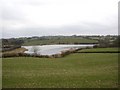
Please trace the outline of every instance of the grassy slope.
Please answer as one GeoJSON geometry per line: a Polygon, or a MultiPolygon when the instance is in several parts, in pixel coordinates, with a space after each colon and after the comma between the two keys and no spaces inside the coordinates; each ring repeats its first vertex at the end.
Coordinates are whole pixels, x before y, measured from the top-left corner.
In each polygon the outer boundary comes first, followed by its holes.
{"type": "Polygon", "coordinates": [[[43,87],[41,88],[52,87],[72,87],[87,88],[92,87],[90,88],[107,87],[113,88],[111,87],[117,87],[117,82],[118,78],[117,73],[118,68],[117,64],[118,60],[117,59],[118,55],[117,53],[111,54],[101,54],[103,53],[95,54],[88,54],[90,53],[85,54],[81,53],[82,54],[72,54],[67,56],[63,58],[40,58],[26,57],[6,58],[3,59],[3,88],[6,87],[21,87],[21,88],[25,87],[34,88],[32,87],[38,88],[43,87]]]}
{"type": "Polygon", "coordinates": [[[2,89],[2,58],[0,58],[0,89],[2,89]]]}
{"type": "Polygon", "coordinates": [[[117,52],[118,50],[118,48],[95,48],[91,49],[85,49],[77,51],[79,52],[110,52],[108,51],[113,52],[117,52]]]}
{"type": "Polygon", "coordinates": [[[24,51],[28,50],[24,48],[19,48],[9,51],[2,52],[2,54],[6,54],[13,53],[24,53],[24,51]]]}

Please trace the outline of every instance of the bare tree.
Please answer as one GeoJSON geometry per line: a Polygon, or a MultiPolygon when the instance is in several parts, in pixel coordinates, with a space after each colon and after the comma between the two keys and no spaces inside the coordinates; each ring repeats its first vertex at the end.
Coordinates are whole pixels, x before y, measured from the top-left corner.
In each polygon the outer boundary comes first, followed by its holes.
{"type": "Polygon", "coordinates": [[[33,45],[32,50],[34,53],[34,55],[37,55],[39,50],[39,48],[35,46],[34,47],[33,45]]]}

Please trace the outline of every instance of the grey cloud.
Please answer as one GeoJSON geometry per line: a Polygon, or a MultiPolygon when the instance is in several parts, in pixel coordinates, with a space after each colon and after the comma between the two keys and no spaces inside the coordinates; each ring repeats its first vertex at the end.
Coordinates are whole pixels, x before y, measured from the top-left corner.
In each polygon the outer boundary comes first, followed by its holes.
{"type": "Polygon", "coordinates": [[[114,35],[118,33],[117,29],[117,25],[109,25],[111,26],[104,25],[97,23],[86,23],[88,22],[84,23],[86,25],[74,25],[66,26],[57,28],[53,28],[45,27],[47,28],[41,27],[30,27],[22,28],[18,30],[16,30],[11,33],[12,32],[8,32],[13,30],[5,30],[3,35],[5,36],[3,37],[7,37],[11,36],[14,37],[29,36],[39,36],[54,35],[74,35],[72,34],[80,35],[84,34],[87,35],[85,34],[90,35],[103,35],[112,34],[114,35]]]}
{"type": "Polygon", "coordinates": [[[106,25],[99,23],[92,23],[88,22],[90,23],[87,22],[81,25],[74,25],[62,27],[61,31],[62,29],[62,32],[68,33],[72,33],[71,34],[73,33],[80,34],[117,34],[118,30],[117,29],[117,24],[111,25],[106,25]]]}
{"type": "Polygon", "coordinates": [[[14,7],[5,6],[7,7],[3,7],[2,10],[2,17],[0,17],[4,20],[13,20],[11,21],[17,20],[21,20],[25,19],[24,16],[24,15],[20,9],[16,7],[12,6],[14,7]]]}
{"type": "Polygon", "coordinates": [[[120,0],[118,3],[118,26],[119,32],[118,32],[120,36],[120,0]]]}
{"type": "MultiPolygon", "coordinates": [[[[13,37],[30,36],[35,36],[52,35],[62,35],[60,34],[64,35],[79,34],[101,34],[99,35],[104,34],[104,35],[107,34],[118,34],[118,32],[117,15],[116,15],[112,17],[111,16],[105,19],[109,21],[107,23],[104,23],[104,21],[99,23],[95,22],[88,22],[88,21],[77,23],[74,25],[70,25],[59,27],[54,28],[56,27],[49,28],[51,27],[44,27],[38,26],[40,27],[31,26],[28,24],[29,26],[26,25],[24,28],[22,27],[16,29],[16,30],[13,28],[6,28],[6,24],[5,26],[4,24],[3,37],[13,37]]],[[[11,24],[14,20],[17,26],[19,24],[19,20],[21,24],[23,22],[24,25],[24,21],[27,19],[24,11],[22,7],[23,6],[28,5],[33,6],[37,6],[45,4],[48,4],[45,2],[41,2],[38,0],[9,0],[11,1],[7,0],[4,0],[4,2],[2,8],[2,17],[1,16],[0,19],[2,18],[3,21],[5,20],[7,21],[11,21],[11,24]],[[14,5],[10,6],[6,4],[8,2],[13,2],[12,4],[14,5]]],[[[119,22],[119,26],[120,28],[120,24],[119,22]]],[[[119,17],[120,15],[118,17],[119,17]]]]}
{"type": "Polygon", "coordinates": [[[26,0],[24,0],[21,4],[31,5],[34,6],[38,6],[46,4],[42,2],[41,2],[38,0],[29,0],[29,2],[26,0]]]}

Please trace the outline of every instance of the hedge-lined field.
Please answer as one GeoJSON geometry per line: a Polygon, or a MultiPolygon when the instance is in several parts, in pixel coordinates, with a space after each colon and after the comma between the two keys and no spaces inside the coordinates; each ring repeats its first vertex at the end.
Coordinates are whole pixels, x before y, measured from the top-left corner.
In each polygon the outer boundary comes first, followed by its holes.
{"type": "Polygon", "coordinates": [[[28,39],[25,40],[23,45],[42,45],[46,44],[44,45],[55,44],[78,44],[82,43],[86,44],[87,43],[91,44],[94,43],[98,43],[98,41],[96,40],[83,38],[75,37],[77,38],[71,37],[62,38],[62,37],[58,39],[58,38],[53,37],[53,38],[42,40],[37,39],[33,39],[27,40],[28,39]]]}
{"type": "Polygon", "coordinates": [[[73,88],[112,88],[117,87],[118,82],[118,54],[116,53],[104,53],[106,54],[100,53],[74,53],[76,54],[71,54],[63,58],[43,58],[25,57],[3,58],[3,80],[2,82],[3,88],[61,88],[68,88],[66,87],[73,88]]]}

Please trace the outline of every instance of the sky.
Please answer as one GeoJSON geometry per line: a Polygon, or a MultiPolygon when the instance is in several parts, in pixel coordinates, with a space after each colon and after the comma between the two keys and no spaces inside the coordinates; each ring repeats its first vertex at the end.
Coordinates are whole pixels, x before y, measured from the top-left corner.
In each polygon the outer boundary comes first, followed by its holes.
{"type": "Polygon", "coordinates": [[[4,38],[19,37],[39,36],[56,35],[114,35],[118,34],[118,4],[119,0],[0,0],[0,12],[1,10],[0,17],[0,33],[2,34],[0,37],[4,38]]]}

